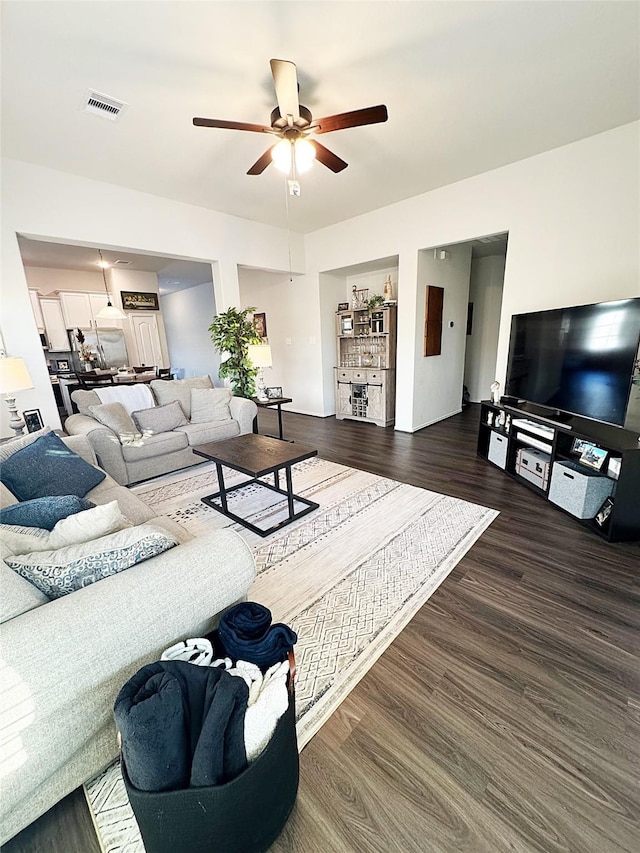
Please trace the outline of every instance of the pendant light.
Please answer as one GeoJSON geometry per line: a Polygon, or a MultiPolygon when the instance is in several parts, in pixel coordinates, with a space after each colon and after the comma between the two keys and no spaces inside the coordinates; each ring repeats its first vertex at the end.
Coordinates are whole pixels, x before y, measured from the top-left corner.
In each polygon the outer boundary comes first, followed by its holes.
{"type": "Polygon", "coordinates": [[[110,265],[103,260],[101,250],[98,250],[100,259],[99,264],[101,268],[102,272],[105,289],[107,296],[107,305],[104,307],[95,315],[97,320],[98,319],[121,320],[126,319],[126,314],[118,308],[112,305],[106,279],[105,268],[110,265]]]}

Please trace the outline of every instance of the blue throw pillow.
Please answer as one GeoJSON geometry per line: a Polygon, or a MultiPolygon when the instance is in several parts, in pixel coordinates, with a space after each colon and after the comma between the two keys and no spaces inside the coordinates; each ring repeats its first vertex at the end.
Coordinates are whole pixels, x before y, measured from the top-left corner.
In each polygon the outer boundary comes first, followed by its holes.
{"type": "Polygon", "coordinates": [[[88,463],[77,454],[70,450],[56,434],[51,432],[15,453],[4,462],[0,470],[0,479],[21,502],[34,498],[51,495],[75,495],[81,498],[104,479],[106,474],[88,463]]]}
{"type": "Polygon", "coordinates": [[[52,530],[57,522],[69,516],[84,510],[94,508],[95,504],[85,499],[72,495],[49,496],[32,499],[6,507],[0,510],[0,523],[52,530]]]}

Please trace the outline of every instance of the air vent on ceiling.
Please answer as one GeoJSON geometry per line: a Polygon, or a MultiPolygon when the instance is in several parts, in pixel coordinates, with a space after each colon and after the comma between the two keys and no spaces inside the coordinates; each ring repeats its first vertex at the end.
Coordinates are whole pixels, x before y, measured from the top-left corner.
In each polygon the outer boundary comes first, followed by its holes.
{"type": "Polygon", "coordinates": [[[87,112],[107,118],[111,120],[117,120],[122,114],[126,110],[127,104],[114,98],[105,95],[94,90],[87,90],[83,104],[83,110],[87,112]]]}
{"type": "Polygon", "coordinates": [[[124,266],[131,265],[132,261],[128,260],[118,259],[112,263],[112,266],[124,266]]]}

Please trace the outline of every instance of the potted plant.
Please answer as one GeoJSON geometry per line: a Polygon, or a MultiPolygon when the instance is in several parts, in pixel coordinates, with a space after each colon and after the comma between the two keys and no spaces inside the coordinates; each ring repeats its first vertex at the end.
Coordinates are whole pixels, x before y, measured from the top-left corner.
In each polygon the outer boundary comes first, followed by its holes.
{"type": "Polygon", "coordinates": [[[218,372],[221,379],[229,379],[235,396],[250,398],[255,396],[255,378],[259,370],[253,366],[248,357],[248,345],[261,343],[253,322],[246,317],[256,311],[253,306],[240,311],[232,307],[226,311],[215,316],[209,328],[212,341],[217,350],[224,354],[228,354],[228,358],[221,363],[218,372]]]}
{"type": "Polygon", "coordinates": [[[373,311],[383,306],[384,300],[383,296],[379,295],[374,295],[367,303],[369,311],[373,311]]]}

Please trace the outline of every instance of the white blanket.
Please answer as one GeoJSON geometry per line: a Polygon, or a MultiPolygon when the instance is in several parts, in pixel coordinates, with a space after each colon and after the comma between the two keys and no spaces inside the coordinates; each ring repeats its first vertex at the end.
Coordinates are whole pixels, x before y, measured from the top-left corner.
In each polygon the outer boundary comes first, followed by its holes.
{"type": "Polygon", "coordinates": [[[129,385],[122,387],[109,386],[102,388],[96,387],[94,390],[100,399],[101,403],[107,403],[120,402],[130,415],[134,411],[138,411],[156,406],[155,400],[149,387],[145,383],[140,383],[135,385],[129,385]]]}

